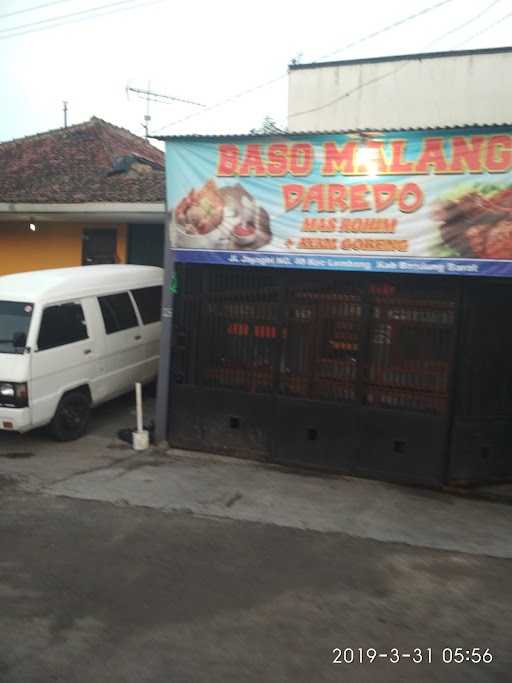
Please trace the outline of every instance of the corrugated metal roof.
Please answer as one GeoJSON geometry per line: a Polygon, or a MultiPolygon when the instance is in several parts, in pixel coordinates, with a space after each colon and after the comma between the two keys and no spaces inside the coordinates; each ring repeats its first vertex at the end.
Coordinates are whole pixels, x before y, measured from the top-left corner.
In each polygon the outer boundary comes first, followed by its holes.
{"type": "Polygon", "coordinates": [[[298,131],[269,134],[265,133],[252,133],[206,134],[188,134],[157,136],[148,136],[154,139],[165,141],[179,140],[182,141],[217,141],[239,139],[279,139],[283,137],[289,137],[298,138],[307,136],[324,135],[342,135],[358,134],[365,135],[383,133],[396,133],[418,131],[439,131],[469,129],[506,128],[512,128],[512,122],[504,122],[502,123],[490,123],[482,124],[476,123],[456,125],[438,126],[395,128],[364,128],[340,130],[306,131],[298,131]]]}
{"type": "Polygon", "coordinates": [[[291,70],[308,69],[337,66],[345,66],[363,64],[382,63],[386,62],[410,60],[418,60],[459,57],[505,53],[512,52],[512,46],[506,46],[502,47],[498,47],[478,49],[471,49],[455,51],[445,51],[409,54],[364,58],[318,62],[314,62],[301,64],[290,64],[288,68],[291,70]]]}

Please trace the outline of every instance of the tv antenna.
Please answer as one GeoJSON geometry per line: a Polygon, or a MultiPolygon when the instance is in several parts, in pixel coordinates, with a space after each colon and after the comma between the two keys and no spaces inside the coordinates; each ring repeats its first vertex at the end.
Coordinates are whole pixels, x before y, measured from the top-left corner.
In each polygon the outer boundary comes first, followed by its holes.
{"type": "Polygon", "coordinates": [[[150,110],[150,103],[152,102],[160,104],[171,104],[174,102],[178,102],[202,107],[207,106],[197,102],[160,93],[150,90],[150,84],[148,83],[148,89],[135,88],[127,85],[126,90],[127,96],[129,99],[129,93],[131,92],[137,95],[140,99],[144,99],[146,102],[146,112],[144,116],[144,122],[142,125],[144,129],[146,139],[149,135],[149,127],[151,119],[150,110]]]}

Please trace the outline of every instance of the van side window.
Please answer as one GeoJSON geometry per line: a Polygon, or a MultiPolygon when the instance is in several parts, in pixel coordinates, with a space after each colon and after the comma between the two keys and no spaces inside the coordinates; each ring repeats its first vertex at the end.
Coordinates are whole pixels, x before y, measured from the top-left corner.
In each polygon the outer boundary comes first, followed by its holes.
{"type": "Polygon", "coordinates": [[[77,303],[65,303],[65,304],[50,306],[44,309],[41,322],[37,345],[39,350],[49,349],[81,341],[88,338],[88,334],[87,327],[84,316],[82,306],[77,303]]]}
{"type": "Polygon", "coordinates": [[[98,298],[105,326],[106,333],[111,334],[119,331],[137,327],[138,323],[132,302],[127,292],[99,297],[98,298]]]}
{"type": "Polygon", "coordinates": [[[135,300],[144,325],[160,321],[161,315],[162,293],[162,286],[154,286],[131,290],[135,300]]]}

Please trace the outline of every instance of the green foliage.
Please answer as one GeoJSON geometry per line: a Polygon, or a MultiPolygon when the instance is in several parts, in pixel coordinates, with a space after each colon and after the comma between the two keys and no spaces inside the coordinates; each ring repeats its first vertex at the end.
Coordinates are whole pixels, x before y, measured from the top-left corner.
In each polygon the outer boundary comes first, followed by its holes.
{"type": "Polygon", "coordinates": [[[497,183],[489,182],[466,182],[460,184],[441,195],[441,200],[454,202],[460,199],[466,195],[474,193],[479,194],[484,197],[488,198],[495,194],[511,187],[512,185],[501,185],[497,183]]]}
{"type": "Polygon", "coordinates": [[[250,134],[266,134],[270,135],[275,134],[281,134],[286,132],[278,127],[274,119],[270,115],[266,115],[263,120],[262,124],[259,128],[255,128],[251,129],[250,134]]]}

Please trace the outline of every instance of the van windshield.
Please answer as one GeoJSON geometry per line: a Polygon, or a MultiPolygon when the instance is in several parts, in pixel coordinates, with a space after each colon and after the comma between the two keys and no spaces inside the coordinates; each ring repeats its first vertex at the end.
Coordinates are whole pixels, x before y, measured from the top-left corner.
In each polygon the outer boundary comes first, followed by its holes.
{"type": "Polygon", "coordinates": [[[0,300],[0,353],[17,354],[23,354],[25,350],[28,331],[33,309],[33,304],[21,302],[4,301],[0,300]]]}

